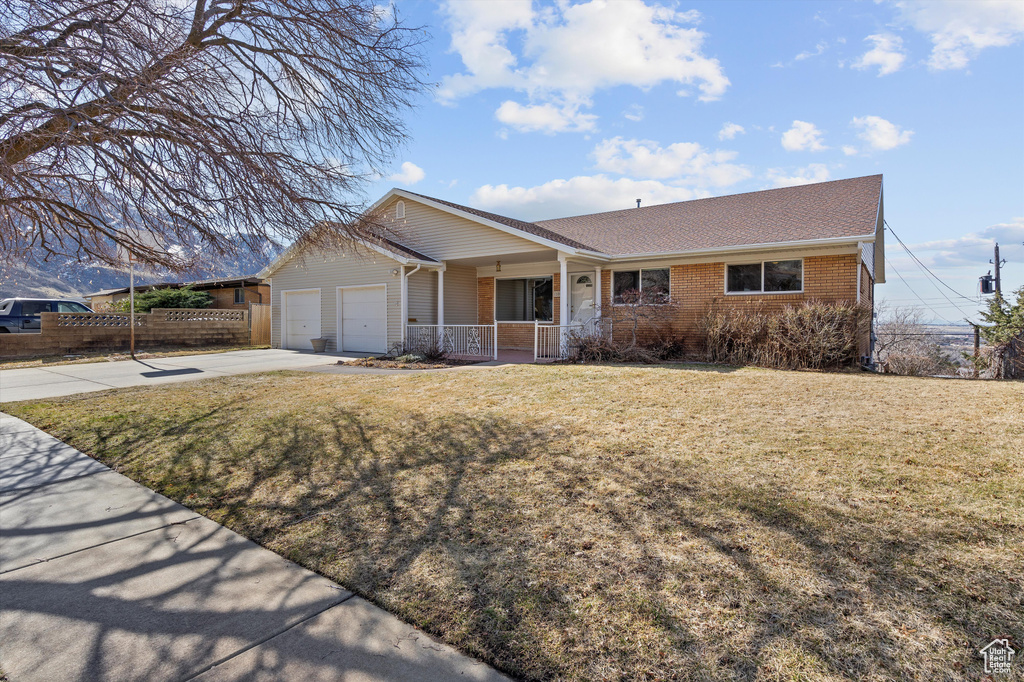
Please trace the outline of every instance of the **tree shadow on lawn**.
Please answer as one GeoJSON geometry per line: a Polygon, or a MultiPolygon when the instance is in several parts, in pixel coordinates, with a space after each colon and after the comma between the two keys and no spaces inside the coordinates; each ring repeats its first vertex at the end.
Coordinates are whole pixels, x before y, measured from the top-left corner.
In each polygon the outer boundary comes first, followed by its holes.
{"type": "Polygon", "coordinates": [[[357,592],[409,621],[514,675],[532,679],[752,679],[766,677],[817,679],[957,679],[981,671],[975,651],[996,636],[1020,639],[1022,630],[1020,566],[1002,565],[990,549],[1020,542],[1020,527],[995,522],[931,517],[894,506],[860,509],[725,480],[714,468],[679,461],[633,443],[586,445],[583,427],[566,430],[538,421],[517,421],[493,414],[388,414],[323,408],[269,419],[242,433],[233,433],[235,403],[226,403],[174,428],[159,428],[140,416],[96,429],[94,454],[126,474],[357,592]]]}

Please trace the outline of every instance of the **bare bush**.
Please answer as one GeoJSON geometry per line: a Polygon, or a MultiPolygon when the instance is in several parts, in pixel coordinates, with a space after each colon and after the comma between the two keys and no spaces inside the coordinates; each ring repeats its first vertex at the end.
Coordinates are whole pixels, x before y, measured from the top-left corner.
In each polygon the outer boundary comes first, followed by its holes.
{"type": "Polygon", "coordinates": [[[875,359],[880,372],[912,376],[925,376],[953,372],[957,366],[943,355],[938,344],[929,342],[921,312],[917,309],[904,307],[890,307],[883,301],[878,304],[878,321],[875,326],[875,359]]]}
{"type": "Polygon", "coordinates": [[[581,362],[634,362],[648,364],[681,357],[683,353],[683,341],[673,332],[672,323],[678,311],[678,306],[663,296],[644,294],[639,291],[629,291],[621,294],[621,304],[616,304],[613,321],[605,318],[604,325],[597,330],[585,329],[578,332],[570,331],[570,361],[581,362]]]}
{"type": "Polygon", "coordinates": [[[871,311],[858,304],[808,302],[799,306],[788,306],[777,312],[769,312],[759,308],[748,310],[709,310],[699,321],[700,334],[703,340],[705,357],[708,361],[789,369],[832,369],[855,365],[859,361],[858,351],[859,339],[866,335],[871,311]]]}
{"type": "Polygon", "coordinates": [[[432,362],[439,362],[449,359],[449,352],[444,348],[440,334],[422,335],[415,340],[397,341],[388,352],[388,357],[395,357],[416,356],[424,360],[432,362]]]}
{"type": "Polygon", "coordinates": [[[215,255],[302,238],[315,246],[334,247],[342,235],[363,233],[361,186],[392,159],[392,150],[406,138],[401,116],[422,88],[419,46],[424,33],[404,26],[383,5],[369,0],[184,0],[10,0],[0,5],[0,245],[7,257],[30,251],[119,264],[118,246],[128,250],[139,262],[182,270],[181,250],[215,255]],[[306,234],[317,224],[329,227],[306,234]]]}

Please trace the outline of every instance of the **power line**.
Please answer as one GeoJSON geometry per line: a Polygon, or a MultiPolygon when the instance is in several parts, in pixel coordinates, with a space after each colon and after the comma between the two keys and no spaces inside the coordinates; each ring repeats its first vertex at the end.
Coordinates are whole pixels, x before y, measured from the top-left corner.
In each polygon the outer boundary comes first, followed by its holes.
{"type": "MultiPolygon", "coordinates": [[[[961,297],[970,300],[950,287],[941,280],[916,257],[886,222],[885,225],[896,238],[905,251],[923,271],[932,276],[934,280],[942,284],[961,297]]],[[[967,318],[969,314],[957,305],[940,289],[932,282],[936,289],[952,305],[967,318]]]]}
{"type": "Polygon", "coordinates": [[[885,226],[894,236],[903,248],[920,267],[936,281],[951,291],[958,296],[972,302],[970,298],[957,291],[943,281],[928,268],[910,250],[902,240],[895,232],[887,222],[883,220],[885,226]]]}
{"type": "Polygon", "coordinates": [[[890,262],[889,266],[897,275],[909,290],[917,296],[921,303],[933,313],[940,318],[945,320],[951,324],[953,323],[947,318],[939,313],[922,299],[913,288],[912,289],[905,279],[895,267],[890,262]]]}

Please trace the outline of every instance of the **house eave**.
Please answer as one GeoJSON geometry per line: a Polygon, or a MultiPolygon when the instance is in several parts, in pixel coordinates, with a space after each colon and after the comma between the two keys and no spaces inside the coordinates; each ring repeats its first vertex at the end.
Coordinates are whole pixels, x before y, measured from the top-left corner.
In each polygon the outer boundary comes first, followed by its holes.
{"type": "Polygon", "coordinates": [[[712,256],[718,254],[724,255],[747,251],[754,252],[796,248],[807,248],[842,245],[851,245],[855,246],[860,242],[875,242],[875,233],[866,235],[832,238],[749,244],[668,252],[651,252],[615,255],[607,257],[609,261],[617,263],[641,260],[647,260],[701,256],[712,256]]]}

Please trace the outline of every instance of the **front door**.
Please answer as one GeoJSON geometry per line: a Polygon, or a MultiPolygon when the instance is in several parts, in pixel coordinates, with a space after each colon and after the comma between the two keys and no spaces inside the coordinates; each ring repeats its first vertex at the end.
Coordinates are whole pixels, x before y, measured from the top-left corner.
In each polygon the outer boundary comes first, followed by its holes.
{"type": "Polygon", "coordinates": [[[595,315],[595,296],[594,275],[589,274],[570,275],[570,319],[573,324],[582,324],[591,320],[595,315]]]}

